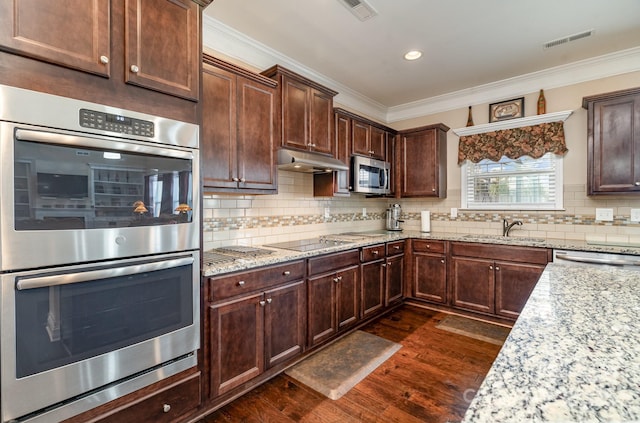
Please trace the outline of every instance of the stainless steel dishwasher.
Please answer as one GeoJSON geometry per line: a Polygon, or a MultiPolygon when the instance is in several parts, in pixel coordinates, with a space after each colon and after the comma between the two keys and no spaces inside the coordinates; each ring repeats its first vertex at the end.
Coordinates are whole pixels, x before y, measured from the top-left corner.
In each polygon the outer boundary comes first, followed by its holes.
{"type": "Polygon", "coordinates": [[[578,251],[568,250],[554,250],[553,255],[553,263],[558,264],[566,264],[588,266],[608,266],[629,269],[640,270],[640,255],[622,254],[599,252],[578,251]]]}

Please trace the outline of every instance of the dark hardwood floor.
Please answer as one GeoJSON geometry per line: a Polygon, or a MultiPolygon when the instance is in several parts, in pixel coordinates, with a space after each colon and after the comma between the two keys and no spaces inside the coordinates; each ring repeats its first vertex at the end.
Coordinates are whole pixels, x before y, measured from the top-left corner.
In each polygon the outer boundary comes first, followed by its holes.
{"type": "Polygon", "coordinates": [[[327,398],[286,375],[282,374],[208,416],[200,423],[227,422],[315,422],[319,423],[340,422],[457,422],[461,420],[475,393],[499,351],[500,346],[438,329],[434,326],[445,317],[444,313],[406,305],[361,329],[403,345],[400,350],[341,398],[335,401],[327,398]]]}

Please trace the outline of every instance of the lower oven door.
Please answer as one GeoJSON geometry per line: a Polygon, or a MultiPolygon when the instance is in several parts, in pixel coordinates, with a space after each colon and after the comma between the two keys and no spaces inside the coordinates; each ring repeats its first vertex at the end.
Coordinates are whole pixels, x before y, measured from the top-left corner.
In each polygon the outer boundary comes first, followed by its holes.
{"type": "MultiPolygon", "coordinates": [[[[199,251],[115,261],[44,270],[1,274],[1,285],[0,344],[2,396],[2,422],[42,412],[46,408],[67,407],[70,402],[79,408],[66,414],[72,415],[97,405],[77,405],[78,398],[91,396],[108,389],[122,394],[127,392],[113,388],[142,374],[156,373],[159,378],[170,376],[172,365],[184,359],[195,365],[195,352],[199,347],[199,251]]],[[[101,398],[115,399],[111,393],[101,398]]],[[[176,368],[183,371],[184,365],[176,368]]]]}

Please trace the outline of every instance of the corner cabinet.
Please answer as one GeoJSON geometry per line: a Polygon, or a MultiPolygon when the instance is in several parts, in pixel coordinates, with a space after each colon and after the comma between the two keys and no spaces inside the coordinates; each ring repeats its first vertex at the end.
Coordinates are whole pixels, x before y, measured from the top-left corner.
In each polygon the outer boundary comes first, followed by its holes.
{"type": "Polygon", "coordinates": [[[278,132],[281,137],[281,146],[303,150],[324,153],[335,157],[336,154],[333,141],[333,97],[338,93],[332,90],[280,66],[276,65],[262,72],[262,74],[278,81],[278,97],[277,118],[278,132]]]}
{"type": "Polygon", "coordinates": [[[446,179],[447,171],[447,152],[446,143],[448,127],[442,124],[437,124],[399,132],[397,140],[399,153],[394,164],[398,167],[399,188],[396,192],[396,197],[429,197],[446,198],[447,183],[446,179]]]}
{"type": "Polygon", "coordinates": [[[203,70],[201,156],[204,192],[227,192],[272,194],[277,192],[277,173],[274,154],[275,142],[276,82],[271,79],[248,71],[205,54],[204,59],[203,70]]]}
{"type": "Polygon", "coordinates": [[[159,0],[151,2],[136,0],[109,1],[105,0],[68,1],[0,0],[0,83],[144,112],[186,121],[195,122],[197,117],[193,102],[199,100],[201,47],[201,7],[191,0],[159,0]]]}
{"type": "Polygon", "coordinates": [[[583,98],[582,105],[588,112],[588,195],[625,194],[640,194],[640,87],[598,95],[583,98]]]}

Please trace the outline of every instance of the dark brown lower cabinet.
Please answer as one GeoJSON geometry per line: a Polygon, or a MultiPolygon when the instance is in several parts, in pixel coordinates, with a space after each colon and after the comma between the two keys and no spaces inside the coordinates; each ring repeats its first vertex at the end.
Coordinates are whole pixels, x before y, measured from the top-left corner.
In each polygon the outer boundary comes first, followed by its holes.
{"type": "Polygon", "coordinates": [[[357,262],[357,251],[355,255],[351,253],[353,263],[349,266],[317,275],[310,276],[308,280],[308,342],[310,347],[316,346],[332,338],[340,332],[356,323],[360,319],[359,308],[359,284],[360,274],[357,262]]]}
{"type": "Polygon", "coordinates": [[[361,260],[363,262],[361,266],[361,313],[363,320],[382,311],[385,305],[385,274],[386,260],[385,245],[381,244],[363,248],[361,260]]]}
{"type": "Polygon", "coordinates": [[[387,258],[386,267],[386,283],[385,304],[385,308],[401,301],[403,297],[403,287],[404,265],[404,254],[392,256],[387,258]]]}
{"type": "Polygon", "coordinates": [[[464,243],[451,243],[451,290],[452,296],[451,305],[458,308],[494,315],[511,319],[517,318],[544,269],[551,258],[551,250],[542,248],[464,243]]]}
{"type": "Polygon", "coordinates": [[[440,304],[447,304],[448,300],[447,289],[447,271],[446,244],[444,241],[425,240],[412,240],[412,273],[413,295],[416,298],[440,304]]]}

